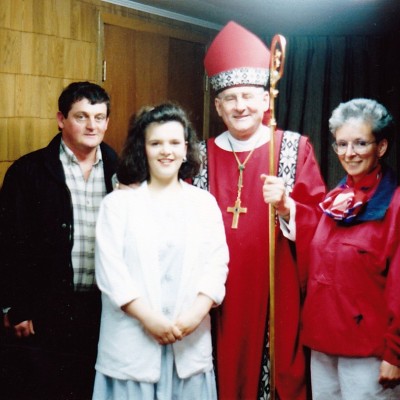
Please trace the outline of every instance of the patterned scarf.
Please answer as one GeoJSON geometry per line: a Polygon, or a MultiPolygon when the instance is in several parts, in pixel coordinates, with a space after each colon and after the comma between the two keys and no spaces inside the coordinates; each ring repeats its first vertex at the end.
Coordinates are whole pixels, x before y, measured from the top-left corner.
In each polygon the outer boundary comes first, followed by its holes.
{"type": "Polygon", "coordinates": [[[349,175],[343,184],[342,184],[328,193],[324,201],[319,204],[324,213],[333,219],[347,223],[351,222],[358,214],[374,193],[382,177],[381,166],[379,163],[370,174],[368,174],[355,184],[349,175]]]}

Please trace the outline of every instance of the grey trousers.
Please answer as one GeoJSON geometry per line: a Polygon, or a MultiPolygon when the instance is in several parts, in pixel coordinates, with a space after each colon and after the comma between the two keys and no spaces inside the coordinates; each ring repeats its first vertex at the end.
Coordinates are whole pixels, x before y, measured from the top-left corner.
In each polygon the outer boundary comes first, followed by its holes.
{"type": "Polygon", "coordinates": [[[400,385],[392,389],[385,389],[378,383],[379,371],[381,360],[374,357],[364,358],[336,357],[312,350],[311,355],[311,376],[313,400],[400,400],[400,385]]]}

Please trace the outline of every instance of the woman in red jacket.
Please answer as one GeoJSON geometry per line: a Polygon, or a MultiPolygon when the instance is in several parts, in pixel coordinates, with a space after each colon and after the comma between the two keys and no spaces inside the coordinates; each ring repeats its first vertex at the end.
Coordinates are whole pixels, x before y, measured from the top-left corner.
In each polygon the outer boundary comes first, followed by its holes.
{"type": "MultiPolygon", "coordinates": [[[[347,175],[320,205],[324,212],[317,225],[310,244],[307,292],[303,313],[303,343],[311,349],[311,368],[313,399],[342,399],[351,400],[382,399],[400,399],[400,345],[400,191],[393,173],[382,161],[391,144],[394,125],[391,116],[385,108],[374,100],[355,99],[337,106],[329,121],[330,129],[334,137],[333,147],[347,175]]],[[[302,221],[301,215],[295,215],[298,235],[309,221],[302,221]]]]}

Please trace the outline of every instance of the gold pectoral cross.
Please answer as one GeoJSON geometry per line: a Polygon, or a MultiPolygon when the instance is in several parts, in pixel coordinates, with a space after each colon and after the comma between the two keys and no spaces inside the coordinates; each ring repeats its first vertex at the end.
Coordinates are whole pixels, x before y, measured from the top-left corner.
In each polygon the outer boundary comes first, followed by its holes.
{"type": "Polygon", "coordinates": [[[247,207],[241,207],[241,201],[239,197],[235,202],[234,206],[232,207],[228,207],[227,210],[228,212],[232,212],[233,214],[233,218],[231,228],[233,229],[237,229],[238,227],[240,213],[247,213],[247,207]]]}

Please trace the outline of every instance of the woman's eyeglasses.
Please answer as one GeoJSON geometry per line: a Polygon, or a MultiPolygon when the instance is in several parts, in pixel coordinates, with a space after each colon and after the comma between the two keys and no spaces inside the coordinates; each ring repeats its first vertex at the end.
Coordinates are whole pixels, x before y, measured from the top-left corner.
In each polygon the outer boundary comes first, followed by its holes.
{"type": "Polygon", "coordinates": [[[347,151],[349,145],[351,145],[352,151],[358,154],[365,154],[368,150],[368,146],[371,144],[376,143],[376,141],[370,141],[370,142],[363,140],[357,140],[353,142],[341,141],[332,143],[333,150],[339,155],[344,155],[347,151]]]}

